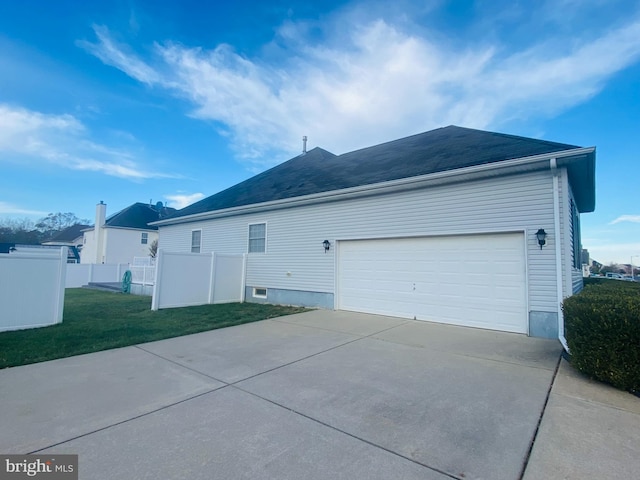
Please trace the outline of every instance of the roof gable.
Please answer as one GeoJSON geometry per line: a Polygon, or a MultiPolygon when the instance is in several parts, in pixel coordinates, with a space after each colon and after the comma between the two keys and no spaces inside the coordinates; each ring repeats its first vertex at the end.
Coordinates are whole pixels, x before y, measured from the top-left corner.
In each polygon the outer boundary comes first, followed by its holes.
{"type": "Polygon", "coordinates": [[[149,223],[161,220],[176,212],[176,209],[168,207],[161,206],[161,204],[155,205],[138,202],[112,215],[105,220],[105,227],[127,228],[149,230],[157,230],[158,226],[150,226],[149,223]]]}
{"type": "Polygon", "coordinates": [[[315,148],[251,178],[178,211],[168,218],[176,218],[219,210],[379,183],[490,163],[581,148],[577,146],[517,136],[452,126],[434,130],[347,153],[338,156],[320,148],[315,148]]]}

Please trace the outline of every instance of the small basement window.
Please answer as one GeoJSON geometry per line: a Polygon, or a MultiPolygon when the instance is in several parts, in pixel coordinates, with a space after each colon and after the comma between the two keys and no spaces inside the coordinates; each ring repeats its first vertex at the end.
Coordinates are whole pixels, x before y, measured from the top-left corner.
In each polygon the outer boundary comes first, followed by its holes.
{"type": "Polygon", "coordinates": [[[260,298],[267,298],[267,290],[266,288],[258,287],[254,287],[253,290],[253,297],[260,298]]]}

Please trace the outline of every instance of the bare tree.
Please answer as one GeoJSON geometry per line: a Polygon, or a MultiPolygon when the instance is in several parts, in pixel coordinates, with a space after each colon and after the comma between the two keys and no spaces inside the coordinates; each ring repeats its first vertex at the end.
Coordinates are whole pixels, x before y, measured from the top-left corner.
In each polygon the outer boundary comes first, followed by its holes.
{"type": "Polygon", "coordinates": [[[35,228],[42,233],[42,238],[47,239],[66,228],[67,228],[76,224],[87,224],[91,221],[84,219],[80,219],[74,214],[70,212],[64,213],[59,212],[57,213],[50,213],[45,217],[41,218],[35,225],[35,228]]]}
{"type": "Polygon", "coordinates": [[[151,258],[156,258],[158,247],[158,240],[156,239],[154,240],[153,240],[149,248],[149,254],[151,258]]]}
{"type": "Polygon", "coordinates": [[[25,218],[26,219],[0,219],[0,243],[38,244],[40,243],[41,236],[40,232],[35,229],[34,223],[30,220],[25,218]]]}

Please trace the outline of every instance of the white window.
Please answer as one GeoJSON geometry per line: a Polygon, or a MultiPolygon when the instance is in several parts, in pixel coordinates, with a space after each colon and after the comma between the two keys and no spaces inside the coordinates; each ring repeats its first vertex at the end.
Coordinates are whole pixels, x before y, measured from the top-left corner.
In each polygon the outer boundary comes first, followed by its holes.
{"type": "Polygon", "coordinates": [[[147,244],[148,242],[148,233],[144,232],[141,235],[141,244],[147,244]]]}
{"type": "Polygon", "coordinates": [[[259,224],[253,224],[249,225],[249,229],[248,250],[249,253],[264,253],[266,250],[266,225],[264,222],[259,224]]]}
{"type": "Polygon", "coordinates": [[[191,245],[191,253],[200,253],[201,249],[201,230],[193,230],[192,232],[191,245]]]}
{"type": "Polygon", "coordinates": [[[581,251],[582,250],[581,243],[581,239],[580,222],[579,213],[573,199],[570,200],[571,230],[572,252],[572,264],[575,269],[581,269],[581,251]]]}
{"type": "Polygon", "coordinates": [[[253,297],[260,298],[267,298],[267,289],[262,287],[254,287],[253,290],[253,297]]]}

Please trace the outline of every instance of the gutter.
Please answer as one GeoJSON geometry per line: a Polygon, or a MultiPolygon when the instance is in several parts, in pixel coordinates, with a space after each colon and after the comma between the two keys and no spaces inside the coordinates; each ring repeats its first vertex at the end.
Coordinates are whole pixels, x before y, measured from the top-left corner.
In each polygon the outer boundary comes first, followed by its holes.
{"type": "Polygon", "coordinates": [[[176,218],[156,221],[148,224],[155,226],[164,226],[212,219],[224,217],[313,204],[322,202],[343,200],[421,188],[425,186],[456,182],[477,178],[482,178],[502,174],[546,169],[550,158],[561,159],[589,154],[595,151],[595,147],[588,147],[507,160],[400,179],[295,197],[199,213],[176,218]]]}

